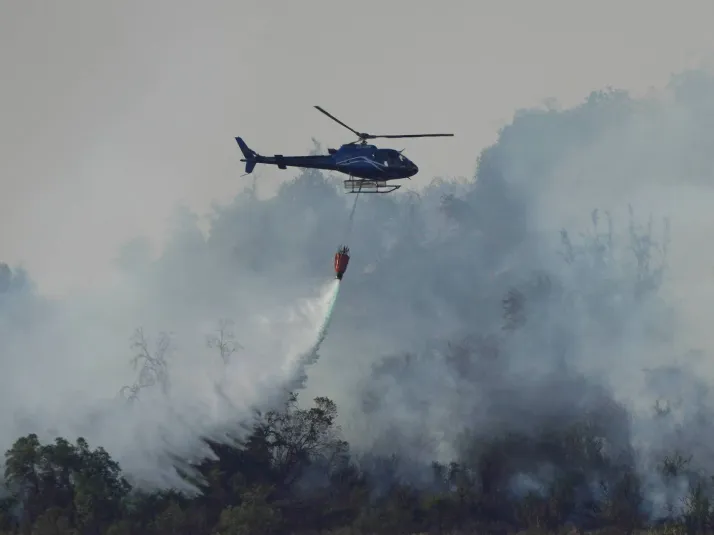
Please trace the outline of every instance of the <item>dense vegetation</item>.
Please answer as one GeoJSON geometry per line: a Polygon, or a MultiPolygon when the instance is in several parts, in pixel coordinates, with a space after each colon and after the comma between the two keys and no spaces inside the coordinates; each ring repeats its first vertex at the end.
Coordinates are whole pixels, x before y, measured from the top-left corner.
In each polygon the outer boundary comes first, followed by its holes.
{"type": "MultiPolygon", "coordinates": [[[[398,480],[398,459],[352,459],[335,423],[337,407],[328,398],[316,398],[310,408],[300,408],[291,394],[283,409],[261,415],[243,444],[231,446],[213,443],[216,459],[203,461],[198,468],[202,481],[195,481],[203,493],[192,498],[172,491],[150,492],[134,491],[110,456],[100,447],[92,449],[82,437],[73,444],[62,438],[42,445],[35,434],[20,438],[6,454],[5,478],[11,493],[1,501],[0,529],[2,533],[63,534],[119,534],[360,533],[502,533],[528,529],[533,533],[555,532],[576,526],[584,530],[608,527],[624,534],[648,524],[642,481],[627,454],[612,458],[604,450],[601,432],[604,422],[583,419],[566,428],[542,430],[536,437],[510,435],[471,445],[471,454],[447,467],[434,462],[429,484],[418,487],[398,480]],[[552,481],[546,488],[515,492],[508,480],[518,471],[546,463],[553,471],[552,481]]],[[[698,478],[682,504],[672,503],[672,517],[660,520],[670,531],[693,533],[712,528],[713,512],[709,499],[709,479],[698,478]]],[[[663,477],[673,479],[688,474],[686,458],[664,458],[660,469],[663,477]]]]}
{"type": "MultiPolygon", "coordinates": [[[[7,451],[0,514],[0,534],[341,534],[631,532],[692,533],[714,531],[714,467],[705,445],[712,406],[704,380],[683,367],[661,367],[649,360],[656,351],[678,353],[673,313],[662,293],[667,273],[668,225],[659,238],[652,222],[640,227],[632,210],[629,228],[620,233],[607,213],[592,211],[592,227],[577,238],[563,230],[556,257],[550,239],[539,233],[536,194],[547,198],[551,171],[586,147],[617,136],[622,123],[661,119],[649,104],[615,93],[594,93],[583,105],[567,111],[539,110],[520,113],[479,159],[477,180],[466,183],[436,181],[417,197],[406,194],[361,200],[350,245],[355,253],[340,298],[340,309],[322,351],[331,355],[320,363],[330,380],[309,384],[323,396],[310,400],[304,391],[285,392],[276,404],[265,404],[248,423],[238,416],[225,432],[241,438],[202,438],[215,455],[171,459],[192,492],[172,490],[114,460],[132,445],[81,439],[69,424],[54,442],[47,433],[56,421],[25,418],[22,435],[7,451]],[[637,393],[647,406],[644,415],[629,405],[630,378],[645,376],[637,393]],[[365,377],[344,371],[353,358],[372,364],[365,377]],[[341,424],[358,422],[357,432],[341,424]]],[[[207,238],[198,231],[193,216],[184,212],[162,257],[149,261],[139,242],[122,257],[130,277],[140,281],[148,316],[180,310],[183,323],[223,315],[226,300],[253,313],[253,303],[231,292],[254,285],[290,301],[314,282],[330,276],[329,260],[342,236],[339,224],[350,210],[332,177],[306,171],[266,201],[248,190],[217,211],[207,238]]],[[[181,392],[175,393],[166,336],[152,349],[139,329],[133,350],[139,374],[134,384],[121,388],[120,406],[152,408],[144,395],[148,390],[181,412],[181,392]]],[[[51,318],[25,273],[0,264],[0,335],[27,328],[38,311],[51,318]]],[[[714,117],[697,78],[682,87],[693,117],[714,117]]],[[[224,365],[241,358],[237,340],[223,338],[224,327],[209,343],[224,365]]],[[[170,455],[179,436],[162,438],[170,455]]],[[[9,353],[23,345],[16,340],[0,348],[9,353]]],[[[149,434],[149,426],[121,428],[149,434]]]]}

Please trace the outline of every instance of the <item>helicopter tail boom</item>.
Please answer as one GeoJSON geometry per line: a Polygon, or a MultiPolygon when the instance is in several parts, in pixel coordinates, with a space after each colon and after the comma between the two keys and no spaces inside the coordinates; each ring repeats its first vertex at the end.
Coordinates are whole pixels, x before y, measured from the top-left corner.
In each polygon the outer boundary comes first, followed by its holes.
{"type": "Polygon", "coordinates": [[[244,157],[240,160],[246,163],[245,172],[246,175],[251,173],[257,164],[276,165],[279,169],[284,170],[290,167],[321,169],[331,170],[335,169],[334,161],[332,156],[322,155],[296,156],[286,156],[277,154],[273,156],[265,156],[261,155],[249,148],[241,137],[234,137],[244,157]]]}
{"type": "Polygon", "coordinates": [[[250,174],[254,170],[255,166],[259,161],[260,156],[256,152],[249,148],[242,138],[236,137],[235,139],[244,157],[241,161],[246,162],[245,173],[250,174]]]}

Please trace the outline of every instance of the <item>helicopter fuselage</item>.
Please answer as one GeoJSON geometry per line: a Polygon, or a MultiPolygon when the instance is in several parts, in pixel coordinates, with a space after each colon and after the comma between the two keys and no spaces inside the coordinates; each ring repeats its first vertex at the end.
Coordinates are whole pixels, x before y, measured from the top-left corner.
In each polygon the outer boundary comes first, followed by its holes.
{"type": "Polygon", "coordinates": [[[268,156],[256,155],[252,158],[241,161],[253,161],[260,164],[275,165],[282,170],[289,167],[306,168],[337,171],[356,178],[382,181],[408,178],[415,175],[418,171],[418,167],[398,151],[386,148],[379,148],[373,145],[358,145],[346,144],[337,149],[328,149],[328,155],[289,156],[280,155],[268,156]]]}

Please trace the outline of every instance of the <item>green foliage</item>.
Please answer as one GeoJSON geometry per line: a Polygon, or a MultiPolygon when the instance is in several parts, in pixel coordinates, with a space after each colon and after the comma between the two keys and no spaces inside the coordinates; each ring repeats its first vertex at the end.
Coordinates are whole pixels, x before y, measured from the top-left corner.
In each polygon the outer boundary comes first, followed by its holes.
{"type": "Polygon", "coordinates": [[[281,513],[279,509],[267,501],[270,493],[270,489],[259,486],[241,493],[239,506],[229,506],[222,511],[219,519],[217,535],[248,535],[254,533],[263,533],[267,535],[277,533],[281,523],[281,513]]]}
{"type": "MultiPolygon", "coordinates": [[[[73,444],[62,438],[43,445],[35,434],[19,438],[6,454],[5,480],[12,495],[2,500],[0,533],[70,535],[89,534],[128,535],[132,533],[216,535],[299,533],[465,533],[469,530],[533,533],[572,533],[571,519],[600,532],[632,533],[649,523],[643,512],[644,489],[632,464],[606,454],[598,437],[601,432],[593,422],[575,423],[564,430],[546,430],[539,436],[512,434],[475,440],[461,463],[432,465],[432,485],[420,488],[398,481],[377,494],[368,481],[381,474],[366,474],[350,459],[336,423],[337,408],[331,400],[318,396],[311,408],[301,408],[292,392],[281,409],[261,415],[243,444],[233,446],[212,444],[219,459],[205,461],[197,467],[206,477],[203,495],[191,499],[173,491],[147,492],[132,489],[115,461],[100,447],[92,450],[82,437],[73,444]],[[540,489],[519,494],[506,491],[512,475],[527,469],[526,457],[557,466],[556,476],[540,489]],[[328,475],[326,486],[313,488],[299,484],[310,469],[328,475]],[[584,500],[582,493],[600,474],[599,492],[584,500]]],[[[665,523],[668,533],[703,533],[712,528],[711,484],[701,477],[692,485],[680,517],[673,512],[665,523]]],[[[663,477],[674,478],[686,473],[689,461],[676,454],[667,456],[660,465],[663,477]]]]}
{"type": "Polygon", "coordinates": [[[74,445],[62,438],[57,438],[54,443],[42,445],[34,433],[17,440],[5,455],[5,481],[11,493],[14,507],[8,507],[5,512],[5,519],[12,509],[19,508],[18,523],[24,530],[31,525],[34,532],[49,533],[72,533],[76,528],[82,533],[99,533],[123,513],[124,501],[132,488],[123,477],[119,466],[102,447],[92,450],[84,438],[79,438],[74,445]]]}

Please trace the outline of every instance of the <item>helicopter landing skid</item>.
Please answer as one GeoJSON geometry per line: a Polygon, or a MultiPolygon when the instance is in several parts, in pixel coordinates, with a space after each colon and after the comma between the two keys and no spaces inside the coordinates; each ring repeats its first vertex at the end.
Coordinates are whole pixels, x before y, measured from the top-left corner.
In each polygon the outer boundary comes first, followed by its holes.
{"type": "Polygon", "coordinates": [[[388,184],[387,181],[381,180],[360,179],[358,180],[354,179],[344,180],[345,193],[390,193],[402,187],[400,185],[388,184]]]}

